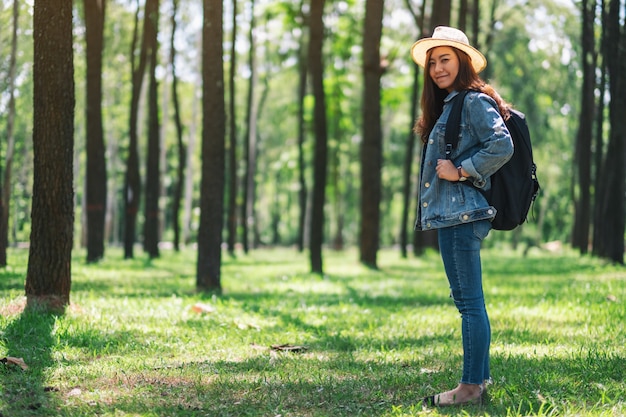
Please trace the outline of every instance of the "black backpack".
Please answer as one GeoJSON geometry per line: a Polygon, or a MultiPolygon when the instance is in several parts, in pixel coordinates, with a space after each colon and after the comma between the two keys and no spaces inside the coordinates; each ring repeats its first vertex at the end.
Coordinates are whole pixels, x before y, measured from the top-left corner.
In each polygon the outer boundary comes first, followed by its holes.
{"type": "MultiPolygon", "coordinates": [[[[528,212],[538,194],[540,187],[536,174],[536,165],[533,160],[531,140],[524,113],[510,108],[510,118],[505,123],[511,135],[514,147],[514,153],[510,160],[491,176],[491,188],[486,191],[480,190],[486,198],[490,205],[496,208],[497,214],[491,223],[494,230],[512,230],[526,221],[528,212]]],[[[458,144],[459,131],[462,107],[468,90],[464,90],[455,97],[446,126],[445,136],[446,142],[446,156],[449,160],[451,151],[458,144]]],[[[464,184],[472,185],[470,180],[464,184]]]]}

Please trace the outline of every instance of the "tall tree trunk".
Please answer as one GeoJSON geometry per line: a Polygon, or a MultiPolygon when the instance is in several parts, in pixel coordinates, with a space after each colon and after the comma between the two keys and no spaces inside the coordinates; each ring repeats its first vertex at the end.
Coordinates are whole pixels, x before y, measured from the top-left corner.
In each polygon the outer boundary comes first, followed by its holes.
{"type": "Polygon", "coordinates": [[[203,78],[202,93],[203,112],[202,151],[202,171],[200,205],[201,210],[198,237],[198,252],[196,288],[201,291],[221,291],[221,253],[225,179],[225,122],[226,114],[224,98],[223,43],[223,5],[221,0],[203,0],[204,17],[203,22],[202,70],[203,78]]]}
{"type": "Polygon", "coordinates": [[[141,187],[139,167],[138,138],[138,124],[139,104],[145,70],[146,64],[146,58],[145,25],[148,23],[144,23],[144,41],[141,43],[138,62],[135,56],[138,42],[139,20],[140,7],[139,6],[139,0],[137,0],[137,9],[131,49],[131,58],[132,90],[129,121],[129,141],[124,190],[125,227],[124,232],[124,257],[127,259],[134,257],[134,247],[136,231],[137,216],[141,191],[141,187]]]}
{"type": "Polygon", "coordinates": [[[105,222],[107,195],[107,175],[102,115],[102,58],[104,39],[104,27],[106,4],[106,0],[84,0],[84,7],[86,34],[87,71],[86,90],[86,131],[87,141],[86,148],[87,152],[86,187],[87,246],[87,262],[96,262],[104,256],[104,246],[105,222]]]}
{"type": "MultiPolygon", "coordinates": [[[[257,180],[256,182],[257,175],[256,174],[258,166],[258,155],[260,139],[257,129],[257,123],[261,118],[263,109],[269,93],[269,77],[266,75],[263,80],[263,88],[258,101],[253,106],[253,123],[255,136],[251,138],[251,144],[250,159],[249,163],[252,174],[251,181],[249,184],[248,197],[249,210],[252,221],[253,245],[252,247],[255,248],[261,245],[261,236],[259,228],[259,223],[256,219],[258,218],[256,210],[257,180]]],[[[259,84],[257,79],[255,85],[259,84]]]]}
{"type": "Polygon", "coordinates": [[[361,204],[360,245],[360,262],[372,268],[377,268],[377,253],[379,244],[382,154],[382,140],[380,95],[380,80],[384,70],[381,66],[380,55],[380,42],[382,34],[382,21],[384,6],[384,0],[366,0],[366,6],[363,41],[363,72],[364,80],[363,105],[363,137],[361,147],[361,204]]]}
{"type": "Polygon", "coordinates": [[[181,120],[178,90],[178,79],[175,62],[176,58],[175,37],[177,26],[177,22],[178,0],[173,0],[172,19],[171,18],[172,29],[170,43],[170,63],[172,75],[172,97],[174,109],[174,118],[176,131],[178,158],[177,172],[172,207],[172,216],[174,236],[174,247],[175,251],[180,251],[180,211],[185,178],[186,154],[186,147],[183,140],[183,128],[181,120]]]}
{"type": "MultiPolygon", "coordinates": [[[[343,231],[344,225],[344,212],[343,207],[345,191],[340,184],[346,180],[341,171],[341,147],[338,142],[336,145],[331,147],[329,151],[329,171],[330,177],[329,184],[332,191],[332,204],[333,210],[332,215],[336,223],[332,239],[332,246],[334,250],[342,250],[344,247],[344,235],[343,231]]],[[[344,137],[341,126],[342,117],[340,108],[336,112],[330,111],[333,116],[331,119],[331,136],[338,138],[344,137]]],[[[341,102],[337,97],[340,93],[341,85],[335,85],[330,96],[337,99],[337,103],[341,102]]]]}
{"type": "MultiPolygon", "coordinates": [[[[408,131],[403,173],[403,209],[401,221],[400,238],[401,258],[407,258],[408,235],[409,225],[409,214],[413,205],[411,204],[413,193],[412,181],[411,181],[413,170],[413,161],[415,157],[415,149],[416,135],[412,127],[417,115],[417,107],[419,92],[419,79],[420,73],[419,66],[415,65],[413,69],[414,73],[410,109],[411,119],[412,123],[408,131]]],[[[413,231],[414,225],[411,229],[413,231]]]]}
{"type": "Polygon", "coordinates": [[[480,0],[473,0],[473,4],[471,12],[472,16],[472,29],[471,44],[477,48],[481,50],[479,41],[480,23],[480,0]]]}
{"type": "Polygon", "coordinates": [[[596,1],[582,0],[582,58],[583,76],[581,112],[579,120],[579,127],[574,158],[574,180],[577,180],[577,184],[573,184],[574,190],[579,192],[574,194],[575,215],[572,245],[583,254],[588,253],[589,241],[589,231],[591,216],[591,157],[592,151],[591,147],[593,135],[595,76],[597,58],[595,51],[594,28],[596,1]]]}
{"type": "Polygon", "coordinates": [[[436,0],[438,1],[433,1],[431,18],[429,23],[430,29],[431,34],[435,27],[442,25],[446,25],[446,26],[450,24],[451,10],[451,0],[436,0]]]}
{"type": "Polygon", "coordinates": [[[469,8],[468,4],[468,0],[460,0],[460,2],[458,14],[458,26],[457,24],[458,29],[462,30],[462,31],[467,33],[467,19],[469,8]]]}
{"type": "Polygon", "coordinates": [[[593,253],[598,256],[609,259],[620,264],[624,264],[625,196],[624,198],[625,184],[624,175],[626,171],[624,167],[626,157],[624,144],[625,140],[626,130],[623,125],[623,118],[626,113],[626,29],[621,26],[620,15],[620,0],[610,0],[609,5],[609,12],[606,16],[608,20],[603,23],[607,26],[606,39],[606,54],[607,66],[610,83],[609,88],[611,99],[609,106],[610,134],[606,157],[603,167],[601,196],[598,200],[597,214],[594,226],[594,234],[593,253]]]}
{"type": "MultiPolygon", "coordinates": [[[[191,241],[191,231],[194,191],[194,176],[195,168],[194,159],[197,136],[201,99],[200,95],[194,94],[191,107],[191,122],[189,126],[187,153],[187,161],[186,168],[187,174],[185,178],[183,212],[183,242],[187,243],[191,241]]],[[[201,71],[195,71],[196,85],[202,85],[202,79],[203,75],[201,71]]],[[[202,50],[202,35],[197,37],[197,50],[202,50]]],[[[202,54],[198,54],[198,60],[197,67],[201,69],[203,57],[202,54]]]]}
{"type": "Polygon", "coordinates": [[[298,139],[298,181],[299,185],[298,196],[298,202],[299,212],[298,219],[297,240],[296,242],[298,251],[302,252],[305,247],[304,237],[306,213],[307,213],[307,186],[305,176],[306,167],[304,157],[305,130],[304,111],[304,101],[306,93],[307,81],[307,42],[309,19],[306,15],[303,7],[304,3],[300,3],[300,11],[306,24],[303,24],[300,38],[298,70],[299,71],[298,88],[298,115],[297,119],[298,139]]]}
{"type": "MultiPolygon", "coordinates": [[[[121,207],[117,192],[108,192],[105,213],[105,242],[118,245],[122,242],[121,235],[122,228],[120,226],[123,219],[120,215],[121,207]]],[[[113,133],[109,131],[106,142],[107,146],[108,165],[111,172],[120,172],[121,163],[120,159],[118,143],[113,133]]],[[[118,177],[114,175],[110,175],[108,181],[107,190],[118,190],[118,177]]],[[[105,98],[106,103],[111,101],[105,98]]],[[[106,98],[107,94],[105,89],[104,93],[106,98]]]]}
{"type": "Polygon", "coordinates": [[[144,229],[144,251],[152,258],[159,257],[159,249],[158,244],[160,239],[159,232],[160,227],[159,220],[160,213],[159,204],[159,199],[161,191],[160,180],[161,175],[160,166],[161,155],[159,110],[158,103],[158,86],[156,78],[156,68],[158,64],[158,44],[159,0],[147,0],[145,13],[146,21],[144,36],[146,43],[148,59],[150,64],[149,75],[148,106],[149,110],[148,119],[148,141],[146,171],[144,229]]]}
{"type": "Polygon", "coordinates": [[[310,225],[310,254],[311,272],[323,275],[322,247],[323,241],[325,194],[327,171],[327,156],[328,140],[323,72],[323,58],[322,53],[324,38],[324,29],[323,16],[325,0],[311,0],[310,13],[310,34],[308,58],[312,86],[315,103],[314,108],[314,130],[315,134],[314,161],[314,177],[311,220],[310,225]]]}
{"type": "MultiPolygon", "coordinates": [[[[414,196],[411,178],[413,170],[413,162],[415,158],[415,149],[416,135],[413,129],[415,121],[418,117],[419,79],[420,71],[419,66],[413,65],[414,73],[410,107],[410,123],[408,131],[403,174],[403,208],[400,231],[400,236],[401,258],[407,258],[407,248],[409,240],[407,233],[409,229],[409,214],[412,211],[411,196],[414,196]]],[[[420,38],[428,36],[426,32],[424,23],[425,19],[425,6],[426,2],[422,2],[420,13],[415,12],[412,7],[410,0],[406,0],[406,5],[421,33],[420,38]]],[[[410,226],[414,240],[417,234],[414,231],[414,223],[411,221],[410,226]]],[[[417,242],[413,240],[414,245],[417,242]]]]}
{"type": "MultiPolygon", "coordinates": [[[[606,24],[601,26],[601,36],[599,44],[600,51],[597,66],[600,70],[601,75],[598,88],[599,92],[597,101],[597,105],[595,127],[595,134],[594,169],[592,177],[594,178],[593,211],[592,229],[601,220],[598,218],[600,201],[603,177],[602,162],[604,158],[605,136],[605,98],[607,83],[606,52],[606,24]]],[[[605,0],[600,0],[601,22],[606,22],[606,13],[605,0]]],[[[594,231],[593,235],[592,244],[597,237],[594,231]]]]}
{"type": "Polygon", "coordinates": [[[16,112],[15,95],[18,27],[19,19],[19,0],[14,0],[12,18],[13,22],[8,80],[9,99],[7,115],[7,140],[4,173],[4,177],[0,166],[0,178],[2,178],[2,182],[0,194],[0,267],[7,267],[7,252],[9,228],[8,223],[9,219],[11,188],[12,166],[15,145],[14,124],[16,112]]]}
{"type": "Polygon", "coordinates": [[[230,124],[229,133],[229,191],[227,222],[227,243],[228,251],[231,256],[235,256],[235,247],[237,232],[237,212],[238,176],[237,141],[236,118],[236,98],[235,91],[236,63],[237,15],[237,0],[232,0],[233,7],[232,18],[232,34],[230,56],[229,85],[229,96],[230,100],[229,105],[230,124]]]}
{"type": "Polygon", "coordinates": [[[254,32],[255,26],[255,5],[254,0],[250,0],[249,57],[249,61],[250,75],[246,108],[247,115],[246,120],[246,131],[244,143],[244,172],[242,206],[242,241],[244,252],[248,253],[250,245],[250,229],[254,227],[254,200],[251,194],[254,187],[254,177],[255,173],[252,166],[255,157],[256,139],[256,121],[257,119],[254,95],[257,80],[256,57],[256,41],[254,32]]]}
{"type": "Polygon", "coordinates": [[[71,273],[71,255],[73,242],[74,200],[73,182],[74,116],[75,96],[74,83],[72,21],[72,0],[35,0],[33,14],[34,59],[33,74],[34,83],[33,100],[34,119],[33,127],[34,176],[33,181],[32,216],[29,256],[25,288],[28,306],[42,305],[49,310],[63,311],[70,301],[71,273]]]}

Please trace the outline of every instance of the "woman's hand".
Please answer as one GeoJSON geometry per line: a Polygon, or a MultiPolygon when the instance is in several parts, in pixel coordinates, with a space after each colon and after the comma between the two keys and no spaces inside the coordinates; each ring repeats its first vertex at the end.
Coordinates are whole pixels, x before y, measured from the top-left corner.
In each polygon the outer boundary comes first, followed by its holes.
{"type": "Polygon", "coordinates": [[[459,176],[457,168],[451,160],[445,159],[437,159],[436,171],[438,178],[446,180],[451,182],[455,182],[459,181],[459,176]]]}

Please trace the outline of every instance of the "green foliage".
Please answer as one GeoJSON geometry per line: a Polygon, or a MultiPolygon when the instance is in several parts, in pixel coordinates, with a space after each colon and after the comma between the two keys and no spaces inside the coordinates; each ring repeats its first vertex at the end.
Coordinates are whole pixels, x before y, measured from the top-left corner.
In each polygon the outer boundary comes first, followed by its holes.
{"type": "Polygon", "coordinates": [[[31,312],[21,313],[27,251],[11,250],[13,269],[0,271],[0,356],[22,357],[29,367],[26,371],[0,363],[0,414],[14,416],[173,416],[230,415],[339,416],[479,415],[484,416],[618,416],[626,413],[624,371],[626,331],[626,293],[622,269],[564,251],[552,254],[533,248],[526,257],[508,250],[486,250],[483,257],[486,299],[493,331],[492,350],[493,383],[489,388],[490,400],[485,406],[428,411],[421,408],[418,398],[453,387],[458,380],[462,361],[460,323],[436,252],[402,261],[396,251],[381,251],[379,271],[360,267],[356,252],[325,252],[326,277],[309,274],[306,255],[283,249],[258,251],[225,260],[222,278],[225,292],[219,297],[194,293],[194,251],[166,252],[162,259],[121,260],[121,249],[100,264],[85,265],[78,253],[73,264],[72,304],[64,315],[52,316],[31,312]],[[283,352],[269,347],[286,344],[307,347],[303,352],[283,352]],[[193,306],[209,309],[197,314],[193,306]]]}

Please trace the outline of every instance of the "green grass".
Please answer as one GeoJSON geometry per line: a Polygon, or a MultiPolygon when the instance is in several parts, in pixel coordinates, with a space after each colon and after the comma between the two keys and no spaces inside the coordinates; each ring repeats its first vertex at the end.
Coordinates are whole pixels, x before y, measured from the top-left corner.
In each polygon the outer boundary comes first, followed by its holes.
{"type": "Polygon", "coordinates": [[[435,253],[402,261],[394,250],[380,251],[378,271],[359,266],[357,252],[324,252],[326,276],[309,275],[307,256],[290,249],[261,250],[224,259],[222,282],[225,291],[219,297],[195,293],[195,251],[164,252],[161,259],[148,261],[141,255],[136,260],[122,260],[121,252],[109,248],[106,260],[96,265],[85,265],[83,252],[77,251],[73,265],[72,304],[63,316],[22,311],[27,252],[15,250],[8,255],[12,266],[0,272],[0,356],[22,357],[29,370],[0,364],[0,416],[387,416],[436,415],[527,416],[626,416],[626,270],[565,251],[558,255],[532,250],[527,257],[497,249],[483,251],[485,287],[493,334],[491,399],[482,406],[423,411],[418,399],[454,387],[459,379],[462,358],[459,317],[450,299],[439,256],[435,253]],[[305,346],[304,352],[279,352],[269,347],[282,344],[305,346]],[[199,302],[215,308],[212,313],[196,313],[191,308],[199,302]]]}

